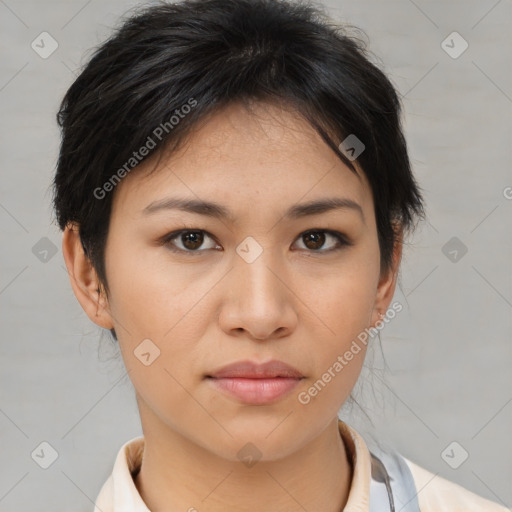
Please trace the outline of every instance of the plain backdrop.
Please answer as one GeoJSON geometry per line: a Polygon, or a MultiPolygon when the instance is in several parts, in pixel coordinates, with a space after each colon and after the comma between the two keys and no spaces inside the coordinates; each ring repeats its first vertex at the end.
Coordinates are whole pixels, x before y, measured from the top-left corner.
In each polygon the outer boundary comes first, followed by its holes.
{"type": "MultiPolygon", "coordinates": [[[[512,373],[512,198],[512,79],[511,64],[512,2],[508,0],[438,1],[416,0],[331,0],[326,3],[333,18],[356,25],[368,33],[370,48],[403,97],[404,123],[415,174],[426,198],[428,217],[405,247],[400,284],[395,296],[405,307],[381,332],[381,343],[375,342],[354,393],[358,405],[345,405],[340,416],[370,439],[376,436],[416,463],[489,499],[512,507],[512,373]]],[[[1,113],[0,282],[1,319],[0,398],[0,510],[4,512],[87,511],[110,472],[120,445],[142,433],[133,392],[119,355],[101,330],[88,320],[71,291],[61,252],[61,235],[52,219],[50,186],[58,153],[59,137],[55,116],[60,100],[94,47],[107,38],[118,18],[136,2],[85,0],[60,1],[0,0],[1,67],[0,88],[1,113]],[[47,52],[57,43],[54,53],[42,58],[41,37],[47,52]],[[50,462],[53,454],[57,459],[46,469],[40,466],[50,462]]]]}

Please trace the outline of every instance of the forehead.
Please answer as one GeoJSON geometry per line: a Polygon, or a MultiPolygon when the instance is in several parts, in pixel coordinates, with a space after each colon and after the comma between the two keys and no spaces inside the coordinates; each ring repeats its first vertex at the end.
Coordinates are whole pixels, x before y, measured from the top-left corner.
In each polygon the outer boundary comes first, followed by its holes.
{"type": "Polygon", "coordinates": [[[113,211],[126,210],[141,212],[149,202],[169,194],[198,199],[212,199],[227,204],[268,208],[270,202],[276,204],[301,202],[333,194],[349,198],[360,203],[363,208],[372,208],[371,192],[365,175],[359,168],[356,174],[344,164],[309,123],[293,110],[274,104],[253,104],[249,111],[244,104],[234,103],[200,121],[177,151],[151,156],[122,180],[115,190],[113,211]]]}

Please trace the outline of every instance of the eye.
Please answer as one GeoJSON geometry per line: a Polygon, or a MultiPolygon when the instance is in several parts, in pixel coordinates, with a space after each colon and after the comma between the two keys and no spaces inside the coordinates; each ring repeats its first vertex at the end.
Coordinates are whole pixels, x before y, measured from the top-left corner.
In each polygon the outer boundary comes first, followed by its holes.
{"type": "Polygon", "coordinates": [[[206,237],[213,241],[212,236],[205,231],[197,229],[198,230],[181,230],[167,235],[161,242],[174,252],[191,253],[197,253],[209,249],[214,249],[220,247],[214,242],[202,250],[198,250],[203,244],[206,237]]]}
{"type": "MultiPolygon", "coordinates": [[[[170,251],[181,253],[191,254],[203,252],[209,249],[219,249],[221,248],[215,241],[212,235],[201,229],[184,229],[168,234],[161,240],[161,244],[166,246],[170,251]],[[200,249],[204,244],[205,239],[211,239],[210,245],[200,249]]],[[[302,233],[297,240],[304,240],[305,250],[318,253],[326,253],[339,250],[343,247],[353,245],[344,234],[340,232],[322,229],[315,229],[302,233]],[[326,249],[320,250],[330,239],[331,241],[330,247],[326,249]]]]}
{"type": "Polygon", "coordinates": [[[316,229],[305,232],[299,236],[299,240],[303,240],[307,250],[314,252],[325,253],[335,251],[347,246],[352,245],[343,233],[336,231],[316,229]],[[334,245],[332,242],[330,248],[322,250],[319,250],[329,239],[334,240],[334,245]]]}

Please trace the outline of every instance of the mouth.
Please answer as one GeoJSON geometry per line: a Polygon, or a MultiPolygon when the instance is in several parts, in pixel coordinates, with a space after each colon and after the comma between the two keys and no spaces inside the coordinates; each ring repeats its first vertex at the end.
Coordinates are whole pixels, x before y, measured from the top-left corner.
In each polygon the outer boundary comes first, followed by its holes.
{"type": "Polygon", "coordinates": [[[206,378],[216,390],[220,391],[244,404],[255,405],[264,405],[274,403],[292,391],[305,376],[295,368],[281,361],[273,360],[263,364],[259,364],[249,361],[241,361],[226,366],[206,376],[206,378]]]}
{"type": "Polygon", "coordinates": [[[290,392],[297,386],[301,379],[281,377],[269,378],[258,378],[254,379],[248,378],[219,378],[207,377],[216,389],[220,390],[246,404],[253,405],[264,405],[272,403],[282,398],[290,392]]]}

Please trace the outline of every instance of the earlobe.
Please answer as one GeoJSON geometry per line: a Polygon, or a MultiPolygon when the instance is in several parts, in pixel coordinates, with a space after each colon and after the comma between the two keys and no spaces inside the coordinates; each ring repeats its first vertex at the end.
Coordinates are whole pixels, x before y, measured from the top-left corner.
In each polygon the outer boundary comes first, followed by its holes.
{"type": "Polygon", "coordinates": [[[64,230],[62,242],[62,250],[71,285],[77,299],[87,315],[94,323],[106,329],[110,329],[114,327],[110,313],[107,299],[96,272],[89,259],[84,252],[79,234],[79,227],[75,224],[69,224],[64,230]]]}

